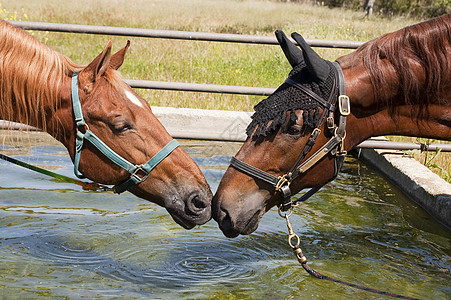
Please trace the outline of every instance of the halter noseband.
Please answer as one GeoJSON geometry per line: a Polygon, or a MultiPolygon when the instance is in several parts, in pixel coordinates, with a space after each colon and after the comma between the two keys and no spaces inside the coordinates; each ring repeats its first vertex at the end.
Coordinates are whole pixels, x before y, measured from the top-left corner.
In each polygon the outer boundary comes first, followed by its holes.
{"type": "Polygon", "coordinates": [[[131,163],[119,155],[98,138],[89,128],[84,120],[78,93],[78,73],[74,72],[72,76],[71,91],[73,107],[74,117],[76,125],[75,155],[74,162],[74,173],[79,178],[85,178],[79,171],[79,164],[81,155],[81,151],[85,140],[89,141],[93,145],[103,154],[113,162],[127,171],[131,174],[129,179],[118,185],[114,186],[114,192],[119,194],[144,181],[149,176],[151,171],[165,158],[175,150],[180,145],[176,140],[172,140],[146,163],[141,165],[131,163]]]}
{"type": "Polygon", "coordinates": [[[336,177],[343,164],[346,153],[343,143],[346,133],[346,118],[350,111],[350,104],[348,96],[345,95],[345,82],[342,70],[338,63],[334,62],[330,64],[334,73],[334,86],[328,100],[324,99],[315,93],[289,78],[284,82],[300,90],[318,103],[323,108],[323,112],[316,127],[310,136],[304,148],[294,164],[287,173],[281,176],[277,177],[232,157],[230,165],[244,173],[268,183],[274,186],[275,190],[281,193],[283,200],[280,209],[285,211],[297,203],[306,200],[319,190],[322,186],[312,188],[300,198],[295,201],[291,201],[291,191],[289,186],[293,180],[314,166],[326,155],[330,153],[335,156],[335,168],[334,175],[331,180],[336,177]],[[325,121],[333,137],[308,159],[303,162],[302,161],[312,148],[321,132],[320,128],[325,121]],[[334,116],[336,109],[338,103],[339,111],[339,119],[336,125],[334,121],[334,116]]]}

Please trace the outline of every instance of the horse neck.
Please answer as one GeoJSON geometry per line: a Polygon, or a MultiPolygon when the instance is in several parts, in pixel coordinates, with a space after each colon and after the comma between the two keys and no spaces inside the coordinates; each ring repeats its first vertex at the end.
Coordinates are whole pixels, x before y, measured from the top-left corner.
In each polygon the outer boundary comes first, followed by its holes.
{"type": "Polygon", "coordinates": [[[350,98],[352,115],[349,119],[348,136],[355,135],[347,142],[352,146],[371,136],[386,135],[402,135],[451,140],[451,63],[448,58],[451,48],[451,14],[442,18],[419,24],[379,38],[366,44],[355,52],[338,59],[345,77],[347,94],[350,98]]]}
{"type": "Polygon", "coordinates": [[[346,148],[351,149],[361,142],[371,137],[387,135],[397,135],[428,138],[444,140],[451,140],[451,106],[430,105],[426,113],[425,111],[421,117],[416,117],[419,108],[407,106],[399,107],[395,115],[391,115],[388,110],[384,110],[366,117],[358,117],[354,114],[349,115],[346,129],[347,133],[346,140],[346,148]]]}
{"type": "Polygon", "coordinates": [[[399,135],[447,140],[451,140],[451,92],[450,79],[449,75],[447,81],[437,99],[431,99],[431,103],[424,105],[403,103],[402,95],[391,99],[394,106],[386,107],[386,99],[373,98],[370,91],[372,87],[368,87],[368,80],[363,80],[361,84],[350,85],[347,90],[351,103],[351,114],[348,118],[347,135],[347,144],[349,149],[353,148],[357,144],[370,137],[385,135],[399,135]]]}

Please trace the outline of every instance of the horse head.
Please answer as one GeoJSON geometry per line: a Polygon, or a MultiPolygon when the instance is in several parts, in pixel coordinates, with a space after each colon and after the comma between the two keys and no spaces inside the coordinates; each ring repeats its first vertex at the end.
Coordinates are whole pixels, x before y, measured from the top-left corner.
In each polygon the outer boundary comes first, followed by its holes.
{"type": "MultiPolygon", "coordinates": [[[[302,49],[297,48],[281,31],[276,31],[276,37],[293,69],[284,83],[269,97],[256,105],[252,121],[247,129],[248,138],[236,155],[221,181],[213,201],[213,216],[226,236],[234,237],[240,234],[250,234],[256,229],[263,214],[275,205],[286,205],[291,195],[307,187],[319,187],[333,178],[337,172],[335,155],[344,153],[341,147],[345,129],[334,121],[341,120],[337,102],[340,86],[341,70],[337,64],[325,60],[315,53],[299,34],[293,32],[292,36],[302,49]],[[320,148],[326,144],[330,149],[320,148]],[[328,142],[335,138],[333,143],[328,142]]],[[[349,101],[344,97],[340,107],[345,116],[349,111],[349,101]]]]}
{"type": "Polygon", "coordinates": [[[197,165],[168,133],[152,112],[150,105],[129,87],[122,79],[117,70],[123,63],[129,44],[112,56],[111,52],[112,44],[111,39],[103,51],[86,67],[66,75],[60,89],[62,99],[59,106],[47,121],[46,130],[66,146],[75,165],[75,173],[99,183],[115,185],[117,193],[128,190],[135,195],[165,207],[177,223],[188,229],[206,222],[211,218],[211,203],[212,193],[203,175],[197,165]],[[80,108],[77,116],[75,105],[76,98],[79,98],[80,108]],[[97,136],[96,140],[92,139],[92,135],[97,136]],[[105,153],[104,148],[110,149],[105,153]]]}

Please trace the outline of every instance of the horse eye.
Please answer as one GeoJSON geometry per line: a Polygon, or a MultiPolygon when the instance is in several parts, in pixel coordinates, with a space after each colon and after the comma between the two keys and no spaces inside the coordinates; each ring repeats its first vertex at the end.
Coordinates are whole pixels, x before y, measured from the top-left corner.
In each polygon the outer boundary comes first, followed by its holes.
{"type": "Polygon", "coordinates": [[[289,126],[286,131],[287,134],[292,135],[299,135],[301,134],[302,126],[301,126],[297,124],[292,124],[294,125],[289,126]]]}
{"type": "Polygon", "coordinates": [[[133,126],[130,124],[124,121],[117,121],[109,125],[110,129],[116,134],[123,133],[129,130],[133,129],[133,126]]]}

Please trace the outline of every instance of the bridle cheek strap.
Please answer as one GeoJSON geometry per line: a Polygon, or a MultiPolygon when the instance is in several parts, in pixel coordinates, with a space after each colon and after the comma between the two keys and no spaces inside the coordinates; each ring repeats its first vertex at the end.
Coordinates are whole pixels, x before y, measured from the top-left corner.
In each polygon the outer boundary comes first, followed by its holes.
{"type": "Polygon", "coordinates": [[[279,181],[279,178],[271,174],[261,170],[246,163],[239,160],[235,157],[231,157],[230,165],[252,177],[259,179],[273,186],[276,186],[279,181]]]}
{"type": "Polygon", "coordinates": [[[109,147],[89,129],[89,127],[85,122],[82,111],[78,93],[78,73],[73,73],[72,78],[71,90],[74,118],[76,126],[75,146],[74,167],[74,174],[79,178],[85,178],[79,171],[79,167],[81,155],[81,151],[85,140],[90,142],[94,146],[104,155],[117,165],[124,169],[132,175],[124,182],[113,187],[115,193],[121,193],[140,183],[146,179],[154,168],[180,145],[178,141],[172,140],[146,163],[141,165],[132,163],[121,156],[109,147]]]}
{"type": "MultiPolygon", "coordinates": [[[[273,186],[277,192],[280,192],[283,199],[280,208],[284,212],[297,203],[307,200],[323,186],[313,187],[302,196],[295,201],[291,201],[291,191],[289,186],[294,179],[305,173],[330,153],[335,156],[334,165],[334,172],[333,176],[330,180],[334,180],[343,165],[346,154],[343,143],[346,133],[346,118],[350,112],[350,104],[349,99],[345,94],[345,83],[343,73],[338,63],[331,63],[336,80],[338,99],[337,99],[339,111],[339,119],[336,125],[333,122],[333,117],[327,118],[328,122],[327,127],[333,131],[333,137],[324,145],[305,161],[301,163],[305,155],[309,152],[319,135],[322,122],[313,131],[304,150],[302,152],[289,172],[282,176],[277,177],[232,157],[230,165],[242,172],[250,176],[261,180],[273,186]]],[[[330,97],[330,101],[326,101],[300,84],[288,78],[285,82],[299,89],[310,96],[324,107],[325,112],[332,116],[337,106],[330,97]]]]}

